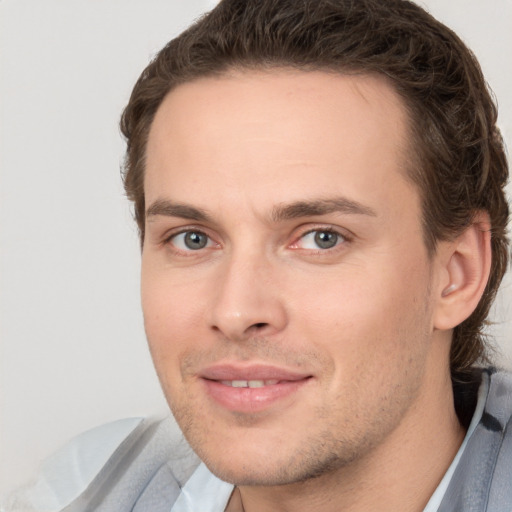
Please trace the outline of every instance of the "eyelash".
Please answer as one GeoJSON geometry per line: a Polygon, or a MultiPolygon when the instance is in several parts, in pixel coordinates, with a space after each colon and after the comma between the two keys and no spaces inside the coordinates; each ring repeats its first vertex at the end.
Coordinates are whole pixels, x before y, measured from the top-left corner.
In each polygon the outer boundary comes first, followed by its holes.
{"type": "MultiPolygon", "coordinates": [[[[326,254],[341,250],[341,247],[352,241],[352,237],[345,233],[331,227],[319,226],[301,233],[289,247],[293,250],[301,250],[306,251],[311,254],[326,254]],[[305,249],[298,246],[299,242],[309,235],[314,233],[326,233],[335,235],[338,239],[333,247],[324,248],[318,247],[315,249],[305,249]]],[[[164,246],[170,246],[176,254],[188,256],[194,256],[203,249],[210,248],[212,243],[217,247],[220,245],[202,229],[196,229],[189,227],[173,233],[166,237],[162,242],[164,246]],[[186,249],[181,249],[172,244],[174,240],[181,235],[194,234],[205,236],[207,239],[207,246],[195,250],[190,248],[186,249]]]]}
{"type": "MultiPolygon", "coordinates": [[[[178,232],[174,232],[168,236],[163,240],[163,246],[171,246],[174,252],[180,255],[190,256],[194,256],[194,253],[199,253],[202,248],[197,250],[191,249],[186,250],[178,248],[173,244],[173,240],[174,240],[181,235],[192,234],[202,235],[207,238],[207,244],[210,244],[212,241],[216,246],[220,245],[212,240],[214,239],[208,235],[204,230],[200,229],[195,229],[192,227],[188,228],[184,228],[178,232]]],[[[208,248],[208,245],[203,248],[208,248]]]]}
{"type": "MultiPolygon", "coordinates": [[[[352,240],[347,234],[343,233],[336,229],[329,227],[320,226],[308,230],[297,237],[295,242],[290,246],[292,249],[308,251],[310,253],[331,253],[342,248],[341,246],[345,245],[352,240]],[[307,236],[315,234],[315,233],[320,234],[320,233],[334,235],[338,238],[337,239],[334,246],[323,248],[321,247],[306,249],[297,246],[300,241],[304,241],[307,236]]],[[[315,239],[314,243],[318,245],[315,239]]]]}

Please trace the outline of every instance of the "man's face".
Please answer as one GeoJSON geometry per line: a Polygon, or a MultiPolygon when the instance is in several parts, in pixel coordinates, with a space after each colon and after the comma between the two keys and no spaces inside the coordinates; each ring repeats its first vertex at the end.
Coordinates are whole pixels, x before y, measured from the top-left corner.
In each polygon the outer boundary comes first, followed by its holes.
{"type": "Polygon", "coordinates": [[[423,244],[419,195],[406,177],[407,122],[402,104],[389,85],[379,78],[285,71],[251,72],[195,81],[173,90],[158,110],[148,139],[145,193],[148,212],[142,262],[142,297],[146,331],[156,369],[173,413],[193,448],[219,477],[240,484],[272,485],[304,480],[370,456],[391,440],[396,430],[415,421],[429,399],[426,382],[432,366],[432,302],[430,295],[434,267],[423,244]]]}

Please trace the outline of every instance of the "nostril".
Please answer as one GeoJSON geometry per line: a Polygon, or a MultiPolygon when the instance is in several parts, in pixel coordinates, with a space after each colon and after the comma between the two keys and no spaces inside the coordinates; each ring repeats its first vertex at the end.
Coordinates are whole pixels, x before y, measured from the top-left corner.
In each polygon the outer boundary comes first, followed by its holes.
{"type": "Polygon", "coordinates": [[[255,323],[257,324],[253,324],[253,327],[257,329],[261,329],[267,326],[269,324],[265,323],[255,323]]]}

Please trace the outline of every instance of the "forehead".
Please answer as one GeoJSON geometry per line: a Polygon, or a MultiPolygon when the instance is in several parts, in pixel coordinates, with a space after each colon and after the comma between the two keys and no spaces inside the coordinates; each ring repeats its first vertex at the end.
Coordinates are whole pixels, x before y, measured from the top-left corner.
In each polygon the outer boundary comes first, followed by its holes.
{"type": "MultiPolygon", "coordinates": [[[[329,194],[334,186],[342,189],[336,191],[364,203],[365,196],[387,191],[397,182],[403,188],[408,146],[407,114],[401,99],[385,79],[376,76],[344,75],[317,71],[313,72],[275,70],[235,72],[221,77],[199,79],[177,87],[166,97],[156,114],[149,136],[146,159],[145,193],[147,205],[160,197],[163,191],[180,199],[193,195],[198,201],[222,204],[224,200],[243,194],[249,203],[278,203],[287,200],[301,200],[309,193],[318,196],[329,194]]],[[[408,186],[405,193],[415,195],[415,190],[408,186]]]]}

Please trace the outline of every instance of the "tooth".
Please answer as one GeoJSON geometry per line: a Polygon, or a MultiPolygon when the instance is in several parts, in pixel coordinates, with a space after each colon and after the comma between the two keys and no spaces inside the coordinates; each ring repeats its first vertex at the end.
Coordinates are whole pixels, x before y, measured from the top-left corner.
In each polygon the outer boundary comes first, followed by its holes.
{"type": "Polygon", "coordinates": [[[260,388],[265,386],[265,382],[261,380],[250,380],[252,381],[248,381],[248,387],[251,388],[260,388]]]}
{"type": "Polygon", "coordinates": [[[239,388],[243,388],[247,387],[252,388],[259,388],[278,384],[279,380],[252,380],[248,381],[244,380],[235,380],[231,381],[227,380],[222,380],[221,384],[232,387],[239,388]]]}

